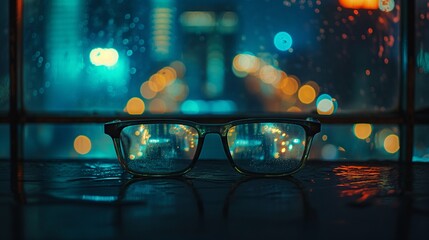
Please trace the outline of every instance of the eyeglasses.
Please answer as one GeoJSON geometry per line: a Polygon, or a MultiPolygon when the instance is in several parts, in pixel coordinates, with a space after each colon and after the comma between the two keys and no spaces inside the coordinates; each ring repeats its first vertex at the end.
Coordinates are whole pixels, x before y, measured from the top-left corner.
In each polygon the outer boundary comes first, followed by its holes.
{"type": "Polygon", "coordinates": [[[320,132],[320,122],[313,119],[301,120],[279,119],[246,119],[233,121],[223,124],[203,124],[185,120],[165,119],[152,119],[148,120],[115,121],[104,124],[104,132],[112,138],[119,162],[126,171],[136,176],[175,176],[184,174],[191,170],[200,154],[206,134],[211,133],[218,133],[221,137],[225,153],[234,169],[245,175],[268,176],[284,176],[292,174],[302,168],[309,154],[311,143],[314,135],[320,132]]]}

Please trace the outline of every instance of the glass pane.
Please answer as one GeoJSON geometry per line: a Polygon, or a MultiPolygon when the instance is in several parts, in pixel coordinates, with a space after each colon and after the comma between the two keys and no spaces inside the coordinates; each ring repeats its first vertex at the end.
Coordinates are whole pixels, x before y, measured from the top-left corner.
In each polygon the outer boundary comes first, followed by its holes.
{"type": "Polygon", "coordinates": [[[4,160],[9,158],[10,156],[10,132],[9,125],[0,124],[0,132],[3,134],[0,134],[0,146],[2,146],[0,149],[0,160],[4,160]]]}
{"type": "Polygon", "coordinates": [[[77,124],[73,125],[55,124],[27,124],[24,129],[24,158],[27,159],[53,160],[64,159],[100,159],[105,158],[112,159],[116,159],[116,156],[111,138],[103,133],[103,124],[77,124]]]}
{"type": "Polygon", "coordinates": [[[416,29],[417,33],[415,34],[416,38],[417,69],[416,78],[416,102],[415,102],[417,110],[428,110],[429,106],[429,97],[427,93],[427,89],[429,89],[429,27],[429,0],[416,0],[416,29]]]}
{"type": "Polygon", "coordinates": [[[128,169],[137,173],[144,174],[166,174],[185,171],[191,164],[197,150],[199,134],[195,128],[189,126],[178,124],[143,124],[125,127],[121,132],[120,138],[123,154],[124,162],[128,169]]]}
{"type": "Polygon", "coordinates": [[[306,134],[304,128],[299,125],[280,123],[257,123],[253,124],[242,124],[230,128],[227,134],[227,140],[230,154],[235,164],[240,169],[248,172],[272,174],[290,173],[300,168],[305,151],[306,141],[306,134]]]}
{"type": "Polygon", "coordinates": [[[319,160],[321,159],[329,161],[334,160],[355,161],[376,160],[398,160],[399,156],[399,128],[395,125],[356,124],[352,125],[323,125],[320,133],[315,136],[310,154],[310,159],[319,160]]]}
{"type": "Polygon", "coordinates": [[[31,111],[67,112],[80,111],[95,113],[129,114],[172,113],[197,114],[219,114],[278,112],[318,112],[322,114],[365,111],[377,112],[395,110],[398,104],[399,80],[399,46],[398,42],[400,1],[393,1],[396,5],[379,6],[379,0],[364,1],[360,4],[351,4],[356,1],[316,1],[214,0],[166,0],[94,1],[26,0],[25,5],[24,96],[26,108],[31,111]]]}
{"type": "MultiPolygon", "coordinates": [[[[95,124],[66,125],[62,124],[28,124],[25,128],[24,155],[25,159],[58,160],[56,159],[109,159],[116,162],[116,155],[111,138],[103,133],[103,125],[95,124]]],[[[399,131],[397,126],[393,125],[372,125],[323,125],[320,133],[315,136],[310,153],[310,160],[321,160],[334,161],[338,160],[357,161],[363,161],[375,159],[386,160],[398,160],[399,154],[399,131]]],[[[219,138],[213,138],[211,135],[207,135],[203,147],[200,159],[212,159],[216,158],[226,161],[222,144],[219,138]]],[[[9,140],[8,135],[9,131],[7,125],[1,125],[1,130],[7,133],[7,135],[2,135],[1,139],[7,146],[0,151],[7,158],[9,155],[9,140]]],[[[426,143],[426,137],[420,137],[416,139],[416,147],[426,143]]],[[[426,128],[416,128],[416,135],[426,133],[426,128]]],[[[425,155],[426,153],[417,154],[420,150],[417,149],[415,155],[420,157],[425,155]]]]}
{"type": "Polygon", "coordinates": [[[0,112],[5,111],[9,109],[9,49],[9,29],[8,31],[9,25],[9,1],[7,0],[5,1],[0,1],[0,52],[3,54],[0,54],[0,112]]]}
{"type": "Polygon", "coordinates": [[[418,162],[429,162],[429,134],[428,136],[429,130],[429,126],[425,125],[418,125],[415,127],[414,146],[414,152],[413,161],[418,162]]]}

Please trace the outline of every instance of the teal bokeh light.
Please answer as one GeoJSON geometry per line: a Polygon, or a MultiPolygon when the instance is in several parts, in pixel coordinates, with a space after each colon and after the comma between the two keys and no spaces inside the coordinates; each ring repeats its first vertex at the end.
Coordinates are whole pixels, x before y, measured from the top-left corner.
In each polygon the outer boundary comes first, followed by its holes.
{"type": "Polygon", "coordinates": [[[293,41],[291,36],[289,33],[285,32],[279,32],[275,35],[274,40],[274,44],[277,49],[281,51],[286,51],[290,49],[292,45],[293,41]]]}

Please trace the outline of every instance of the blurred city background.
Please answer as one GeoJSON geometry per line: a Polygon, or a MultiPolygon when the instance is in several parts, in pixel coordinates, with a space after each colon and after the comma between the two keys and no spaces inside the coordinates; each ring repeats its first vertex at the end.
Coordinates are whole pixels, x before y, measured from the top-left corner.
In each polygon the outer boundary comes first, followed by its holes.
{"type": "MultiPolygon", "coordinates": [[[[376,116],[399,111],[401,89],[400,66],[400,22],[401,0],[202,0],[104,0],[24,0],[24,32],[23,107],[28,113],[65,115],[106,116],[187,116],[224,115],[228,116],[261,115],[288,113],[304,116],[309,113],[334,116],[344,114],[372,114],[376,116]]],[[[310,158],[328,160],[399,160],[399,126],[359,122],[359,124],[324,125],[320,134],[316,136],[310,158]]],[[[116,158],[109,136],[103,134],[102,124],[28,124],[24,126],[24,158],[35,159],[116,158]]],[[[426,111],[429,106],[429,96],[425,93],[429,86],[429,0],[417,0],[416,16],[416,111],[426,111]]],[[[8,30],[8,1],[1,1],[0,88],[0,111],[6,117],[9,105],[8,30]]],[[[428,125],[416,126],[414,161],[429,161],[429,148],[428,125]]],[[[0,124],[0,141],[5,146],[9,145],[8,124],[0,124]]],[[[0,158],[8,158],[9,148],[4,146],[0,151],[0,158]]]]}

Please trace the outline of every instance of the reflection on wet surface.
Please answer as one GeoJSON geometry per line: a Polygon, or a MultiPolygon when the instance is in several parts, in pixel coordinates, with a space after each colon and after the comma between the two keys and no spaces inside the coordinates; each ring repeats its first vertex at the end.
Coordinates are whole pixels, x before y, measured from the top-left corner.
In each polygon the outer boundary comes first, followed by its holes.
{"type": "Polygon", "coordinates": [[[0,230],[6,237],[1,239],[48,239],[69,238],[98,239],[155,238],[170,239],[174,238],[207,239],[243,238],[250,239],[276,238],[307,239],[332,238],[333,234],[353,239],[377,238],[382,239],[418,239],[426,234],[429,221],[428,207],[429,191],[428,165],[418,165],[408,172],[403,170],[400,165],[389,163],[348,164],[344,163],[309,163],[300,173],[288,178],[246,178],[236,173],[226,161],[201,161],[190,174],[180,178],[133,178],[123,172],[116,162],[95,161],[91,162],[25,162],[23,180],[12,186],[19,191],[13,193],[9,191],[9,168],[7,163],[0,162],[0,210],[2,214],[0,230]]]}
{"type": "Polygon", "coordinates": [[[334,168],[333,171],[338,178],[340,183],[336,185],[340,190],[340,197],[357,197],[356,202],[361,203],[375,196],[394,194],[398,184],[397,182],[398,174],[394,166],[367,166],[345,165],[341,165],[334,168]]]}

